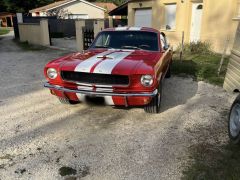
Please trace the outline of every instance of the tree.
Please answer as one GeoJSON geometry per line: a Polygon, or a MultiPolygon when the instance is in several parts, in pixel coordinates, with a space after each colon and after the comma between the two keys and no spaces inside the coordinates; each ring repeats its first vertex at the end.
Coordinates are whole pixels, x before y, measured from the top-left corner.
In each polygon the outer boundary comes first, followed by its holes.
{"type": "Polygon", "coordinates": [[[29,10],[42,6],[49,4],[55,1],[53,0],[22,0],[0,0],[3,3],[0,3],[0,4],[4,4],[5,8],[6,11],[15,13],[18,12],[25,13],[23,14],[28,14],[29,10]]]}
{"type": "Polygon", "coordinates": [[[55,9],[51,10],[47,12],[47,16],[57,16],[58,19],[63,19],[68,18],[66,17],[70,14],[68,10],[60,9],[55,9]]]}
{"type": "Polygon", "coordinates": [[[5,2],[4,0],[0,0],[0,12],[5,12],[6,11],[6,7],[5,2]]]}
{"type": "Polygon", "coordinates": [[[106,2],[113,3],[119,6],[120,5],[128,1],[126,0],[88,0],[91,2],[106,2]]]}
{"type": "MultiPolygon", "coordinates": [[[[60,0],[0,0],[0,12],[7,11],[7,12],[11,12],[15,13],[20,12],[26,14],[30,13],[29,12],[29,10],[46,5],[60,0]]],[[[116,4],[116,5],[120,5],[127,1],[128,0],[88,0],[91,2],[112,2],[116,4]]]]}

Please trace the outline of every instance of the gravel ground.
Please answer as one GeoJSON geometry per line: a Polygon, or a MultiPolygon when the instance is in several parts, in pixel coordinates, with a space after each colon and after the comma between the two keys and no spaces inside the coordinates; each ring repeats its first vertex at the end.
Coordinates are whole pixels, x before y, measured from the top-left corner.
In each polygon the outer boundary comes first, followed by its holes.
{"type": "Polygon", "coordinates": [[[54,46],[67,49],[71,51],[77,51],[76,39],[74,38],[75,39],[65,38],[51,38],[52,44],[54,46]]]}
{"type": "Polygon", "coordinates": [[[0,40],[0,129],[0,179],[4,180],[11,179],[97,179],[105,180],[124,179],[168,179],[180,179],[183,170],[189,162],[189,148],[201,141],[224,144],[228,142],[226,120],[226,115],[234,97],[228,94],[221,88],[202,82],[196,82],[189,78],[173,77],[164,81],[162,112],[156,115],[147,114],[140,108],[120,109],[107,106],[80,104],[72,106],[63,105],[42,86],[44,79],[42,72],[45,64],[50,60],[63,54],[65,52],[54,50],[24,51],[11,40],[11,35],[0,40]],[[74,176],[61,176],[65,173],[72,173],[74,176]]]}

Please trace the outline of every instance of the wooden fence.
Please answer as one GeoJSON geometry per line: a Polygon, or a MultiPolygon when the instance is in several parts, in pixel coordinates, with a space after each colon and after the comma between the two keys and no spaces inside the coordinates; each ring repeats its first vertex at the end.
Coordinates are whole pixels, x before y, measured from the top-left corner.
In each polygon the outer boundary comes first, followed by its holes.
{"type": "Polygon", "coordinates": [[[226,74],[225,81],[223,86],[225,90],[226,90],[229,92],[240,91],[240,21],[238,27],[236,34],[235,41],[231,55],[229,64],[228,65],[227,73],[226,74]]]}

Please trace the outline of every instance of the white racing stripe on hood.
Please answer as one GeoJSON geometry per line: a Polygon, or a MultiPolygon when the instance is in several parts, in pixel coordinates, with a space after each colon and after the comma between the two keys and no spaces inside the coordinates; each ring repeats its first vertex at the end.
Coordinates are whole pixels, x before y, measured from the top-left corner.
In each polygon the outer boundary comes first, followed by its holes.
{"type": "Polygon", "coordinates": [[[89,58],[80,63],[76,66],[74,71],[79,72],[90,72],[91,68],[98,62],[102,60],[102,58],[97,58],[103,56],[104,56],[112,52],[113,51],[105,51],[101,53],[100,53],[89,58]]]}
{"type": "Polygon", "coordinates": [[[109,74],[111,74],[113,69],[114,69],[114,67],[126,57],[132,53],[132,51],[128,52],[124,52],[126,51],[122,52],[115,52],[108,56],[111,56],[111,59],[106,59],[99,64],[98,64],[94,70],[94,73],[109,74]]]}
{"type": "Polygon", "coordinates": [[[142,27],[130,27],[129,30],[138,31],[142,29],[142,27]]]}

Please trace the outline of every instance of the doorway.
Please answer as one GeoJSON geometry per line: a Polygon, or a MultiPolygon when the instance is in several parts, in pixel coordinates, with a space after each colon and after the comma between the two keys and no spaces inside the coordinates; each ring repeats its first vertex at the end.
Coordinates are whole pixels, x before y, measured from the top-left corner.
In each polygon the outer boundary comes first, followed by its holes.
{"type": "Polygon", "coordinates": [[[192,42],[196,42],[200,41],[200,37],[202,21],[202,17],[203,3],[193,3],[192,6],[192,15],[191,26],[190,41],[192,42]]]}
{"type": "Polygon", "coordinates": [[[135,12],[135,26],[138,27],[152,27],[152,9],[136,9],[135,12]]]}

